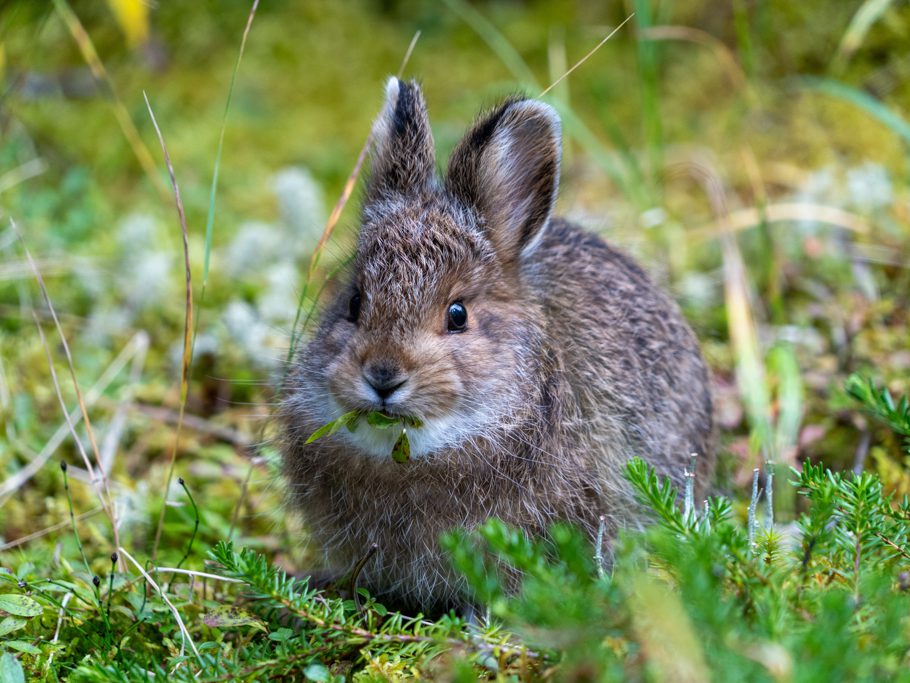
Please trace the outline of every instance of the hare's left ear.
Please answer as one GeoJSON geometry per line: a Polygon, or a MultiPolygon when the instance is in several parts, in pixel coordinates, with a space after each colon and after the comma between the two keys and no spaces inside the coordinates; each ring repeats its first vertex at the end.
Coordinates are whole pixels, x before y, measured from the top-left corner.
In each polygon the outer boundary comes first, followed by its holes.
{"type": "Polygon", "coordinates": [[[499,256],[505,263],[516,261],[535,247],[549,219],[555,202],[559,179],[561,128],[558,115],[552,107],[535,100],[510,100],[478,121],[452,153],[445,182],[446,189],[454,196],[476,209],[484,219],[485,229],[499,256]]]}
{"type": "Polygon", "coordinates": [[[435,150],[425,102],[419,86],[413,81],[406,83],[392,76],[387,83],[385,105],[374,123],[372,134],[372,154],[371,171],[367,187],[367,201],[381,200],[392,194],[414,195],[431,188],[435,182],[435,150]]]}

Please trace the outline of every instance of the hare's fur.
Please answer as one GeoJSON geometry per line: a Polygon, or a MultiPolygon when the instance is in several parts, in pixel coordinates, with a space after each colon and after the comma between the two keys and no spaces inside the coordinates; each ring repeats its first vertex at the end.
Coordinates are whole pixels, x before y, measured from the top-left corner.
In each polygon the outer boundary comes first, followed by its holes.
{"type": "Polygon", "coordinates": [[[281,394],[282,449],[291,495],[332,566],[350,568],[375,543],[379,548],[360,571],[359,582],[379,597],[405,607],[435,610],[463,601],[462,588],[437,542],[442,533],[456,527],[472,528],[493,515],[538,535],[557,519],[578,523],[594,537],[602,514],[610,538],[620,525],[636,523],[636,511],[623,475],[625,461],[637,454],[680,485],[689,453],[698,452],[701,474],[707,475],[714,461],[708,375],[694,336],[674,303],[651,283],[640,267],[593,235],[550,215],[558,186],[560,135],[558,116],[547,104],[513,98],[480,119],[453,153],[444,179],[436,177],[434,148],[422,94],[416,84],[390,80],[386,105],[374,128],[373,157],[356,257],[309,343],[299,351],[281,394]],[[317,429],[350,409],[419,417],[424,427],[408,430],[413,456],[407,464],[394,463],[389,456],[398,432],[361,425],[306,445],[305,441],[317,429]],[[453,332],[448,322],[448,307],[457,300],[469,311],[467,329],[453,332]],[[378,378],[399,385],[388,397],[377,393],[378,378]]]}

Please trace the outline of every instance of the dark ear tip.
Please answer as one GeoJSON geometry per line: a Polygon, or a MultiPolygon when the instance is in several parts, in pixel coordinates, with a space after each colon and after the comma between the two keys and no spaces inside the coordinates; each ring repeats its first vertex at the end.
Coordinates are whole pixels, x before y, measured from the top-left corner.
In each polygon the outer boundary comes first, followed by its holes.
{"type": "Polygon", "coordinates": [[[386,101],[390,104],[393,109],[397,102],[403,95],[406,97],[413,94],[422,95],[419,83],[414,79],[407,81],[400,79],[396,76],[390,76],[386,82],[385,90],[386,94],[386,101]]]}

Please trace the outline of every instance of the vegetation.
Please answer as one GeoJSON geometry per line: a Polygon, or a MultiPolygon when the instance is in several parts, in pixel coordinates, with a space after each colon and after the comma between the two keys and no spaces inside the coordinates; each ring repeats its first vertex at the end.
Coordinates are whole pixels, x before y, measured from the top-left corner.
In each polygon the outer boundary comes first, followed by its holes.
{"type": "Polygon", "coordinates": [[[382,680],[415,677],[450,680],[905,680],[908,667],[910,435],[910,269],[910,73],[899,49],[910,34],[910,5],[886,0],[668,3],[464,2],[161,3],[15,0],[0,9],[0,542],[0,683],[24,680],[382,680]],[[286,509],[267,415],[290,351],[312,319],[332,274],[348,259],[356,226],[358,160],[387,75],[400,71],[423,80],[442,153],[452,147],[478,105],[518,89],[543,96],[561,112],[566,139],[560,208],[639,258],[680,301],[711,363],[721,442],[720,496],[700,502],[658,480],[640,460],[631,462],[627,476],[655,523],[618,539],[609,562],[569,526],[554,528],[549,541],[531,540],[493,520],[471,533],[453,531],[444,541],[488,615],[453,614],[435,622],[387,611],[362,590],[316,592],[302,576],[319,561],[296,517],[286,509]],[[502,588],[518,574],[520,592],[502,588]]]}

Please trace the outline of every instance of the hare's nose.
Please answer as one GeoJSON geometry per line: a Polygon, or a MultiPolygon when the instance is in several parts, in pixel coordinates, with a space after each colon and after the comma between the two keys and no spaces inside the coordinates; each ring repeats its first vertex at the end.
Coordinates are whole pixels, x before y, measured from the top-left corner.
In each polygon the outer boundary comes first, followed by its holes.
{"type": "Polygon", "coordinates": [[[372,363],[364,367],[363,374],[364,378],[381,400],[385,400],[390,396],[407,381],[406,375],[399,370],[396,366],[385,363],[372,363]]]}

